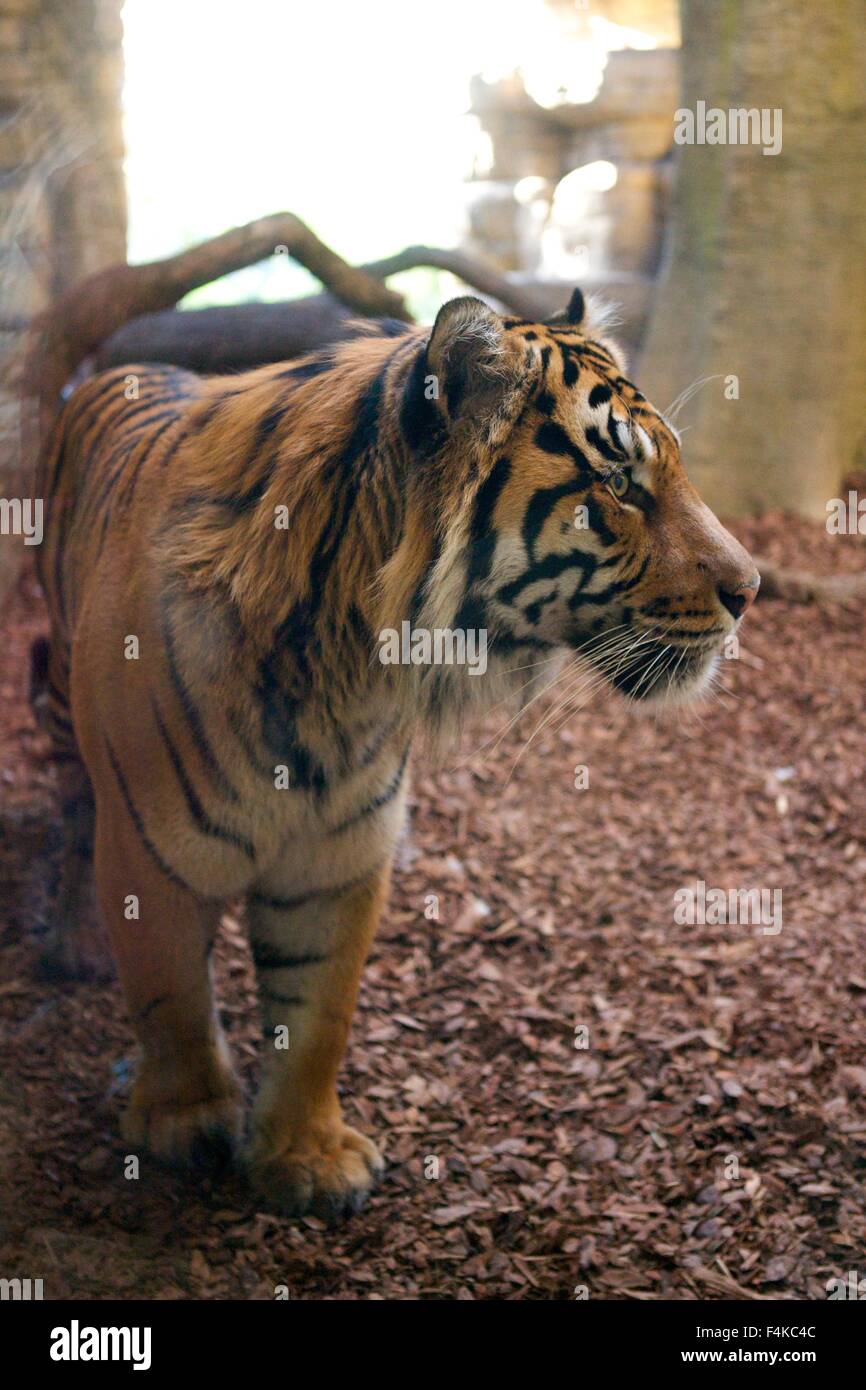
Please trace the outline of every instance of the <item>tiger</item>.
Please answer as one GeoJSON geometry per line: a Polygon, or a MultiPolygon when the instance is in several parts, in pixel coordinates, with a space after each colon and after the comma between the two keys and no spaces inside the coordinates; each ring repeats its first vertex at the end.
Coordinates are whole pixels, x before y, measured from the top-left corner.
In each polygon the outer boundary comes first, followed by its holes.
{"type": "Polygon", "coordinates": [[[693,700],[708,685],[725,644],[756,596],[760,578],[748,554],[702,501],[683,470],[678,432],[627,377],[624,355],[579,289],[563,312],[538,323],[501,313],[472,295],[445,302],[431,327],[370,320],[350,340],[233,376],[202,376],[163,364],[133,364],[92,374],[69,394],[43,447],[37,481],[47,517],[38,562],[51,630],[33,660],[42,717],[58,768],[64,840],[46,960],[58,973],[98,972],[97,918],[104,926],[140,1054],[121,1129],[127,1144],[174,1164],[238,1163],[257,1195],[279,1213],[336,1221],[358,1210],[384,1169],[379,1148],[344,1120],[336,1086],[365,961],[389,891],[392,861],[404,825],[413,741],[454,737],[467,715],[520,692],[526,669],[575,660],[637,710],[693,700]],[[222,912],[242,902],[267,1044],[250,1117],[213,1001],[211,953],[222,912]],[[487,666],[382,659],[383,633],[484,632],[487,666]]]}

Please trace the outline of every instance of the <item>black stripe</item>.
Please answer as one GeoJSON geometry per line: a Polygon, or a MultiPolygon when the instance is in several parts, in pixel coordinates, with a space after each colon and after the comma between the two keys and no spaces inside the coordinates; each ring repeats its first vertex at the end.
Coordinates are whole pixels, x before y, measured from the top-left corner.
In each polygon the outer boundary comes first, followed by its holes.
{"type": "Polygon", "coordinates": [[[328,521],[324,524],[311,560],[309,573],[310,617],[314,618],[324,599],[324,587],[347,531],[351,513],[355,504],[362,459],[378,444],[380,411],[383,397],[386,364],[362,392],[355,407],[355,422],[343,446],[325,465],[322,476],[328,480],[336,480],[339,491],[328,521]]]}
{"type": "Polygon", "coordinates": [[[280,373],[278,379],[285,380],[302,381],[312,379],[325,373],[335,366],[334,348],[330,348],[321,352],[287,368],[280,373]]]}
{"type": "Polygon", "coordinates": [[[256,859],[254,848],[249,840],[214,823],[207,814],[187,773],[177,748],[170,735],[161,716],[156,700],[152,697],[151,701],[156,723],[181,786],[188,810],[200,832],[205,835],[221,840],[234,846],[252,860],[256,859]]]}
{"type": "Polygon", "coordinates": [[[67,403],[67,410],[74,413],[70,422],[72,428],[79,427],[84,435],[94,425],[98,423],[101,416],[99,410],[100,405],[123,385],[129,373],[126,369],[114,369],[108,373],[106,377],[100,384],[98,389],[85,400],[80,397],[100,379],[96,377],[72,394],[67,403]]]}
{"type": "Polygon", "coordinates": [[[401,716],[397,715],[387,722],[379,729],[371,743],[365,750],[358,763],[359,770],[370,766],[382,749],[387,741],[395,731],[400,721],[401,716]]]}
{"type": "Polygon", "coordinates": [[[53,570],[54,584],[54,595],[61,621],[66,626],[66,605],[63,584],[63,563],[65,555],[65,548],[62,523],[55,538],[55,549],[53,570]]]}
{"type": "Polygon", "coordinates": [[[438,531],[434,541],[433,552],[426,568],[413,593],[409,607],[409,617],[413,624],[419,615],[424,602],[428,595],[430,585],[444,546],[444,536],[438,531]]]}
{"type": "Polygon", "coordinates": [[[295,1006],[299,1007],[304,1006],[305,1002],[304,997],[285,995],[267,986],[260,984],[260,996],[264,999],[275,1002],[281,1003],[287,1006],[295,1006]]]}
{"type": "Polygon", "coordinates": [[[113,490],[124,474],[126,467],[135,449],[146,442],[146,432],[149,427],[170,416],[176,419],[179,411],[176,406],[165,406],[163,397],[148,401],[139,414],[144,415],[146,411],[155,409],[156,413],[145,418],[134,420],[129,429],[124,431],[119,441],[118,461],[112,472],[102,479],[100,489],[89,499],[85,497],[84,510],[85,514],[97,515],[113,490]]]}
{"type": "Polygon", "coordinates": [[[585,431],[585,437],[588,444],[599,452],[608,462],[623,462],[627,455],[619,448],[614,449],[601,434],[595,426],[590,426],[585,431]]]}
{"type": "Polygon", "coordinates": [[[611,372],[619,374],[619,366],[597,340],[587,339],[574,349],[584,358],[601,368],[605,375],[611,372]]]}
{"type": "Polygon", "coordinates": [[[50,675],[47,674],[47,668],[46,666],[44,681],[45,688],[50,695],[60,704],[68,707],[68,697],[59,690],[50,675]]]}
{"type": "Polygon", "coordinates": [[[552,487],[537,490],[533,495],[526,510],[522,530],[523,541],[531,562],[535,563],[535,544],[545,523],[559,501],[564,497],[583,492],[585,487],[578,479],[552,487]]]}
{"type": "Polygon", "coordinates": [[[556,643],[533,636],[517,636],[509,632],[496,633],[491,639],[489,651],[497,656],[514,653],[526,649],[542,651],[554,651],[562,643],[556,643]]]}
{"type": "MultiPolygon", "coordinates": [[[[380,414],[384,393],[385,376],[390,362],[390,357],[361,393],[355,407],[355,422],[341,449],[327,461],[322,472],[322,479],[336,483],[336,494],[329,517],[322,527],[309,567],[309,598],[302,610],[307,637],[314,628],[316,618],[325,600],[327,581],[348,531],[352,512],[356,503],[359,479],[363,471],[363,463],[378,446],[380,423],[380,414]]],[[[294,613],[291,624],[297,630],[298,624],[294,613]]]]}
{"type": "Polygon", "coordinates": [[[261,733],[265,746],[290,766],[293,785],[322,794],[327,784],[323,765],[298,739],[296,720],[302,705],[303,687],[310,684],[312,668],[320,659],[317,619],[327,600],[328,581],[347,536],[351,533],[360,480],[378,448],[386,377],[394,357],[405,350],[403,338],[360,393],[354,409],[354,423],[341,448],[326,461],[319,476],[324,483],[333,485],[330,512],[323,524],[309,563],[307,599],[294,605],[275,634],[272,649],[260,662],[255,693],[261,709],[261,733]],[[290,693],[284,689],[283,652],[291,652],[299,674],[290,693]]]}
{"type": "Polygon", "coordinates": [[[71,730],[72,724],[69,706],[67,701],[58,698],[56,705],[53,701],[53,697],[49,695],[47,707],[54,718],[65,723],[71,730]]]}
{"type": "Polygon", "coordinates": [[[315,639],[312,630],[312,619],[308,605],[298,605],[294,607],[275,633],[272,650],[259,662],[258,679],[254,692],[259,705],[262,741],[278,761],[289,766],[292,786],[320,795],[326,790],[327,782],[324,766],[301,742],[297,732],[297,716],[303,704],[302,689],[296,694],[285,690],[281,681],[283,652],[290,652],[298,665],[300,681],[295,686],[307,686],[310,680],[307,647],[315,639]]]}
{"type": "MultiPolygon", "coordinates": [[[[627,453],[628,451],[628,443],[624,444],[620,436],[619,431],[621,423],[614,415],[612,407],[609,407],[606,420],[606,428],[607,434],[613,446],[622,450],[627,453]]],[[[622,422],[622,427],[628,436],[628,427],[622,422]]]]}
{"type": "MultiPolygon", "coordinates": [[[[192,496],[187,501],[196,502],[200,500],[217,504],[230,510],[236,516],[244,515],[262,499],[273,477],[279,455],[279,445],[275,445],[256,479],[244,491],[222,495],[203,494],[198,497],[192,496]]],[[[281,424],[289,407],[289,402],[282,399],[258,419],[253,435],[247,463],[244,472],[247,477],[260,463],[260,455],[281,424]]]]}
{"type": "Polygon", "coordinates": [[[603,508],[600,504],[597,496],[591,492],[586,496],[584,504],[587,508],[589,527],[606,547],[614,545],[619,541],[620,537],[609,528],[605,519],[605,513],[603,508]]]}
{"type": "Polygon", "coordinates": [[[573,611],[580,606],[598,606],[609,602],[611,598],[630,591],[639,583],[648,567],[650,558],[649,553],[645,558],[638,571],[632,578],[615,581],[597,593],[586,594],[578,590],[569,598],[569,608],[573,611]]]}
{"type": "Polygon", "coordinates": [[[496,540],[493,522],[497,502],[511,475],[511,463],[507,457],[500,457],[478,490],[474,503],[470,535],[470,551],[466,585],[467,590],[474,584],[487,577],[491,569],[496,540]]]}
{"type": "Polygon", "coordinates": [[[527,606],[524,610],[524,618],[534,626],[537,625],[540,620],[542,609],[557,598],[558,594],[558,590],[554,589],[549,593],[541,597],[527,606]]]}
{"type": "Polygon", "coordinates": [[[141,1010],[134,1016],[134,1021],[140,1023],[146,1020],[154,1010],[168,1001],[172,997],[168,994],[163,994],[153,999],[141,1010]]]}
{"type": "Polygon", "coordinates": [[[141,816],[132,800],[127,783],[110,742],[106,736],[106,748],[125,804],[131,820],[144,846],[164,876],[177,886],[192,894],[194,890],[168,865],[146,833],[141,816]]]}
{"type": "Polygon", "coordinates": [[[106,437],[117,423],[126,423],[155,406],[186,399],[186,393],[178,391],[149,394],[145,396],[131,399],[123,397],[121,408],[107,416],[102,416],[97,423],[96,433],[82,440],[80,447],[91,454],[95,454],[106,437]]]}
{"type": "Polygon", "coordinates": [[[169,674],[198,752],[214,786],[233,803],[239,800],[238,794],[224,773],[215,755],[204,730],[199,712],[187,689],[178,666],[169,603],[163,602],[162,626],[169,674]]]}
{"type": "Polygon", "coordinates": [[[636,573],[631,577],[621,581],[620,588],[621,592],[629,592],[638,585],[646,572],[649,566],[651,556],[648,552],[636,573]]]}
{"type": "Polygon", "coordinates": [[[327,896],[339,896],[365,881],[371,875],[366,875],[335,886],[324,886],[296,897],[286,898],[265,894],[255,891],[250,892],[247,899],[250,904],[266,907],[274,911],[293,911],[313,900],[327,896]]]}
{"type": "Polygon", "coordinates": [[[426,454],[432,452],[442,444],[447,434],[441,412],[433,401],[425,395],[425,380],[429,373],[426,344],[420,347],[407,375],[403,391],[399,414],[400,428],[408,447],[413,454],[426,454]]]}
{"type": "Polygon", "coordinates": [[[54,726],[65,734],[74,735],[74,727],[71,721],[65,713],[60,713],[53,705],[49,704],[47,708],[47,716],[51,721],[54,726]]]}
{"type": "MultiPolygon", "coordinates": [[[[143,465],[147,462],[154,452],[159,441],[182,417],[174,410],[150,439],[147,446],[140,454],[129,474],[126,488],[120,500],[122,507],[126,508],[131,503],[143,465]]],[[[162,458],[161,467],[164,467],[171,450],[162,458]]]]}
{"type": "Polygon", "coordinates": [[[309,952],[295,955],[281,953],[280,948],[271,943],[261,940],[252,940],[251,947],[253,960],[257,970],[294,969],[324,962],[328,959],[328,953],[309,952]]]}
{"type": "Polygon", "coordinates": [[[353,411],[354,423],[348,437],[340,450],[326,465],[325,472],[328,477],[346,477],[364,456],[376,449],[379,437],[381,407],[383,403],[385,380],[390,360],[390,355],[372,380],[368,382],[359,397],[353,411]]]}
{"type": "Polygon", "coordinates": [[[359,811],[329,830],[329,834],[339,834],[388,804],[396,797],[402,784],[409,753],[408,747],[401,760],[396,773],[386,788],[369,802],[359,811]]]}
{"type": "Polygon", "coordinates": [[[522,591],[531,584],[541,580],[552,579],[572,569],[580,569],[584,576],[591,577],[597,566],[597,561],[594,555],[577,551],[573,551],[567,554],[550,554],[515,579],[498,590],[496,594],[497,600],[506,604],[512,604],[522,591]]]}
{"type": "Polygon", "coordinates": [[[243,724],[242,718],[236,709],[232,708],[228,714],[228,722],[244,753],[253,769],[262,775],[275,776],[276,768],[274,764],[263,762],[258,756],[257,751],[243,724]]]}
{"type": "Polygon", "coordinates": [[[394,338],[397,337],[402,337],[412,332],[412,325],[402,321],[389,318],[383,318],[376,321],[376,325],[380,332],[381,336],[394,338]]]}
{"type": "MultiPolygon", "coordinates": [[[[152,442],[145,437],[135,437],[130,441],[124,437],[122,452],[118,463],[113,472],[104,480],[102,488],[95,498],[85,509],[88,514],[92,513],[95,519],[105,507],[96,554],[96,559],[101,554],[112,515],[112,494],[120,481],[132,478],[133,487],[141,462],[151,452],[152,442]],[[142,449],[132,469],[128,472],[128,466],[136,448],[142,449]]],[[[138,432],[160,422],[169,417],[168,423],[157,432],[157,436],[179,419],[176,407],[160,410],[154,415],[134,426],[133,431],[138,432]]]]}
{"type": "Polygon", "coordinates": [[[566,343],[559,341],[559,346],[563,363],[563,384],[568,388],[574,386],[578,379],[579,371],[578,363],[571,354],[566,343]]]}
{"type": "Polygon", "coordinates": [[[465,630],[482,630],[488,623],[486,607],[480,595],[472,593],[475,586],[488,576],[491,570],[496,543],[494,516],[497,502],[511,475],[511,463],[505,456],[499,458],[476,494],[471,524],[469,557],[463,595],[455,617],[455,627],[465,630]]]}
{"type": "Polygon", "coordinates": [[[632,398],[640,402],[645,402],[646,398],[638,388],[629,380],[622,375],[618,375],[615,380],[615,384],[618,390],[625,387],[627,391],[631,393],[632,398]]]}
{"type": "Polygon", "coordinates": [[[264,446],[277,430],[284,419],[288,406],[287,401],[281,398],[277,403],[269,408],[258,420],[254,431],[250,456],[251,460],[256,460],[264,446]]]}
{"type": "Polygon", "coordinates": [[[586,487],[597,477],[586,456],[559,424],[550,419],[541,424],[536,432],[534,441],[537,447],[548,453],[559,456],[563,455],[571,457],[586,487]]]}
{"type": "Polygon", "coordinates": [[[58,418],[57,427],[60,432],[53,459],[53,466],[46,490],[46,501],[51,500],[62,481],[65,461],[65,452],[71,415],[67,404],[66,411],[58,418]]]}

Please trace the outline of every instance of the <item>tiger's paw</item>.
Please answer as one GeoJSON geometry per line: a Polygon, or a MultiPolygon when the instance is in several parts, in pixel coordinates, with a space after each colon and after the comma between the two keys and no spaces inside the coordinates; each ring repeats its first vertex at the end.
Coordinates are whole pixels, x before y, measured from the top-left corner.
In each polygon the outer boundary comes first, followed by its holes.
{"type": "Polygon", "coordinates": [[[145,1149],[160,1161],[176,1166],[188,1168],[195,1173],[218,1175],[231,1167],[238,1153],[243,1129],[243,1113],[239,1091],[233,1090],[226,1094],[210,1097],[189,1103],[146,1102],[134,1096],[121,1121],[121,1131],[124,1139],[131,1147],[145,1149]]]}
{"type": "Polygon", "coordinates": [[[384,1160],[375,1145],[360,1133],[339,1121],[332,1126],[274,1156],[259,1156],[254,1150],[250,1162],[250,1177],[254,1190],[264,1198],[268,1207],[286,1216],[298,1217],[313,1215],[332,1225],[357,1212],[375,1186],[384,1168],[384,1160]]]}

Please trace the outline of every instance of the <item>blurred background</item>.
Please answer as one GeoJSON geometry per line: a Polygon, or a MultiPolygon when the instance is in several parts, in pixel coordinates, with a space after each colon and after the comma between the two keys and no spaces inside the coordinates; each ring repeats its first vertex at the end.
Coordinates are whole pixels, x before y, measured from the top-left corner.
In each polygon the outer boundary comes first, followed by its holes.
{"type": "MultiPolygon", "coordinates": [[[[355,263],[415,244],[471,247],[489,254],[502,267],[536,280],[620,272],[640,280],[657,267],[671,144],[670,112],[677,91],[678,19],[675,0],[648,3],[619,0],[593,8],[534,0],[508,5],[445,0],[434,9],[387,0],[371,5],[301,6],[254,0],[239,27],[233,7],[179,6],[168,0],[128,0],[123,9],[125,71],[124,114],[130,257],[147,260],[281,207],[298,209],[319,235],[355,263]],[[615,228],[629,223],[633,242],[615,243],[615,228]],[[154,103],[154,75],[159,71],[161,97],[154,103]]],[[[299,271],[272,263],[196,293],[196,302],[257,297],[281,298],[315,288],[299,271]]],[[[438,273],[411,272],[402,285],[416,314],[430,316],[453,287],[438,273]]]]}

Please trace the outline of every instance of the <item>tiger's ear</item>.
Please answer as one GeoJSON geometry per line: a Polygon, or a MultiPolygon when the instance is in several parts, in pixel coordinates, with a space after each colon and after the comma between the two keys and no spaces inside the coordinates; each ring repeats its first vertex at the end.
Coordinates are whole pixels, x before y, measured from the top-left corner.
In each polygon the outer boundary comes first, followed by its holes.
{"type": "Polygon", "coordinates": [[[567,323],[576,327],[581,326],[584,322],[586,314],[586,304],[584,294],[579,288],[575,288],[572,294],[566,309],[547,321],[552,324],[559,323],[567,323]]]}
{"type": "Polygon", "coordinates": [[[439,404],[450,421],[473,418],[482,419],[498,410],[502,397],[513,390],[519,376],[521,358],[505,343],[505,331],[501,318],[491,308],[475,297],[467,296],[448,301],[438,312],[428,344],[427,353],[428,366],[437,383],[439,404]]]}
{"type": "Polygon", "coordinates": [[[568,305],[566,309],[566,318],[569,323],[578,326],[584,321],[586,309],[585,300],[583,293],[577,286],[573,291],[568,305]]]}

